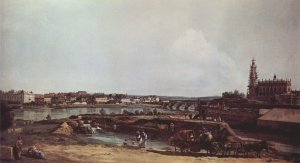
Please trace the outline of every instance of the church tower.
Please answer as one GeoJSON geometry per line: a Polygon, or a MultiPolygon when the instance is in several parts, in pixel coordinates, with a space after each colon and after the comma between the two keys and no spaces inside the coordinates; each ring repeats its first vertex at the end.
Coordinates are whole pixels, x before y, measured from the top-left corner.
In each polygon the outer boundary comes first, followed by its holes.
{"type": "Polygon", "coordinates": [[[252,63],[250,68],[249,79],[248,88],[248,92],[247,96],[250,100],[251,99],[255,98],[256,94],[257,79],[258,79],[257,75],[256,68],[255,60],[253,59],[252,58],[252,63]]]}

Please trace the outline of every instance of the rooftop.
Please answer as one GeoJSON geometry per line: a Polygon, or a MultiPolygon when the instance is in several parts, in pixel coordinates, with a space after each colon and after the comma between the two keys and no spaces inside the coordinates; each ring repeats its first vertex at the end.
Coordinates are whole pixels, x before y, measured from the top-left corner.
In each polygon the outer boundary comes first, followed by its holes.
{"type": "Polygon", "coordinates": [[[300,110],[298,109],[293,109],[279,108],[275,108],[265,114],[259,118],[258,119],[258,120],[275,121],[285,122],[294,123],[300,123],[300,110]]]}

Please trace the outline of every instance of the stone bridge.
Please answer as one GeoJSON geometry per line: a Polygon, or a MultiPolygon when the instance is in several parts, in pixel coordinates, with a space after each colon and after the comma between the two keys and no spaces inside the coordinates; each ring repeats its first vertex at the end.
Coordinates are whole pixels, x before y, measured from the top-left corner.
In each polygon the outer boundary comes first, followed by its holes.
{"type": "MultiPolygon", "coordinates": [[[[183,101],[173,100],[168,103],[164,103],[163,106],[164,109],[173,110],[190,111],[195,111],[197,109],[197,105],[198,101],[196,100],[185,100],[183,101]]],[[[207,105],[209,101],[201,101],[200,99],[200,104],[203,105],[207,105]]]]}

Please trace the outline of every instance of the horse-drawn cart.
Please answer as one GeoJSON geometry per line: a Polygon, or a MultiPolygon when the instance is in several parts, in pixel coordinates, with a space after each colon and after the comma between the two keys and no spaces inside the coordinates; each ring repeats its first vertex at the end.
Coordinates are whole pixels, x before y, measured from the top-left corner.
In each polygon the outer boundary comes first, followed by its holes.
{"type": "Polygon", "coordinates": [[[220,149],[219,147],[219,143],[215,141],[213,141],[213,137],[212,136],[209,132],[201,133],[196,133],[195,131],[191,130],[181,130],[169,138],[169,144],[175,147],[175,152],[177,148],[179,148],[181,152],[199,152],[202,150],[206,150],[207,152],[208,153],[212,155],[216,155],[220,149]]]}
{"type": "Polygon", "coordinates": [[[221,139],[219,138],[223,136],[217,134],[213,135],[208,131],[201,131],[196,132],[192,130],[180,130],[168,139],[169,144],[175,147],[175,152],[178,147],[181,152],[201,152],[201,150],[206,150],[206,153],[212,155],[217,155],[220,151],[223,156],[228,156],[232,154],[232,151],[234,156],[238,157],[241,152],[247,157],[249,152],[254,152],[258,158],[263,149],[266,149],[268,152],[268,147],[266,141],[258,141],[252,142],[239,140],[221,139]]]}

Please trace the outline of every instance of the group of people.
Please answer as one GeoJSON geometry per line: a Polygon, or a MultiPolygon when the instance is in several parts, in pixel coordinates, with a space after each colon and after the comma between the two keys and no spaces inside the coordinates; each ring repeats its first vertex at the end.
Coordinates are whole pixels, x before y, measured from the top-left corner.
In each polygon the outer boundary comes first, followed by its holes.
{"type": "MultiPolygon", "coordinates": [[[[45,159],[45,155],[44,152],[39,149],[37,144],[33,145],[33,146],[28,148],[27,153],[28,156],[39,159],[45,159]]],[[[18,137],[15,144],[14,143],[13,150],[13,154],[16,160],[20,160],[22,155],[22,149],[23,141],[21,136],[18,136],[18,137]]]]}
{"type": "Polygon", "coordinates": [[[145,148],[146,146],[146,142],[148,138],[148,136],[144,130],[140,131],[138,130],[136,133],[136,140],[138,143],[139,148],[145,148]]]}

